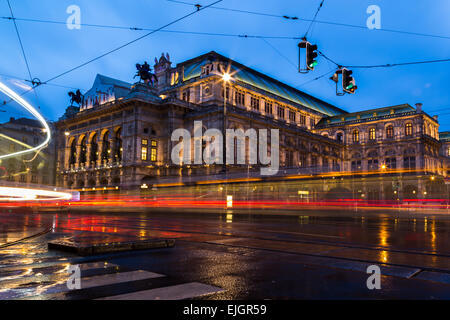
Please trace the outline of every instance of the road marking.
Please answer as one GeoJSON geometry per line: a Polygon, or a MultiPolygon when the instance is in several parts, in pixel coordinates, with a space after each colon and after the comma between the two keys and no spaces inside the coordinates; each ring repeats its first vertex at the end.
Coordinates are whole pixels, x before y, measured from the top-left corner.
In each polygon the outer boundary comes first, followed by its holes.
{"type": "Polygon", "coordinates": [[[414,277],[414,279],[417,279],[430,281],[443,283],[450,284],[450,274],[448,273],[437,272],[431,271],[424,271],[414,277]]]}
{"type": "Polygon", "coordinates": [[[209,294],[215,293],[223,291],[221,288],[196,282],[192,282],[190,283],[158,288],[119,295],[101,298],[97,300],[179,300],[197,297],[204,295],[209,294]]]}
{"type": "Polygon", "coordinates": [[[303,235],[319,237],[339,238],[345,238],[342,236],[322,235],[318,234],[313,234],[297,232],[281,231],[273,230],[259,229],[258,231],[275,233],[288,234],[303,235]]]}
{"type": "MultiPolygon", "coordinates": [[[[109,274],[95,276],[83,278],[81,278],[81,289],[93,288],[96,287],[129,282],[156,278],[165,277],[165,275],[160,274],[142,270],[138,270],[136,271],[124,272],[109,274]]],[[[69,291],[74,291],[68,289],[66,284],[64,283],[51,288],[46,293],[55,293],[69,291]]]]}
{"type": "Polygon", "coordinates": [[[8,272],[1,270],[0,275],[5,273],[10,275],[6,276],[0,277],[0,282],[4,281],[19,280],[26,279],[30,279],[34,277],[45,276],[52,275],[50,274],[45,274],[43,269],[60,267],[60,269],[56,271],[54,270],[51,272],[54,274],[68,274],[68,267],[71,265],[78,265],[81,271],[95,270],[97,269],[101,270],[105,270],[113,268],[118,267],[118,265],[110,263],[104,262],[95,262],[76,264],[77,263],[70,264],[69,262],[63,263],[59,262],[43,266],[26,267],[19,269],[15,269],[8,272]]]}

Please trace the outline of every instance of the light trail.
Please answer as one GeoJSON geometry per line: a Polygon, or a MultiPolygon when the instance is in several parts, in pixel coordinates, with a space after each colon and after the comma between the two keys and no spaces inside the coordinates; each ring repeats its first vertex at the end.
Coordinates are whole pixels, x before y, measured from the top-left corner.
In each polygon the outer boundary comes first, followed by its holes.
{"type": "Polygon", "coordinates": [[[4,84],[0,82],[0,91],[4,93],[23,107],[39,120],[43,126],[47,135],[45,141],[41,144],[35,147],[25,150],[19,151],[12,153],[4,155],[0,155],[0,160],[30,153],[41,150],[47,146],[51,138],[51,132],[49,126],[41,114],[32,106],[15,92],[8,87],[4,84]]]}
{"type": "Polygon", "coordinates": [[[12,187],[0,187],[0,201],[12,201],[16,202],[25,201],[53,201],[70,200],[73,198],[73,194],[68,192],[63,192],[51,191],[43,189],[24,188],[12,187]]]}

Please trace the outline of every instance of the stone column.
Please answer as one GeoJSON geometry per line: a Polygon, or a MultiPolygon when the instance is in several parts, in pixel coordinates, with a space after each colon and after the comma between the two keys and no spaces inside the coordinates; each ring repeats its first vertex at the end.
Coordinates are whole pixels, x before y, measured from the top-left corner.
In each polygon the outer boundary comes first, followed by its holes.
{"type": "Polygon", "coordinates": [[[81,145],[77,143],[76,146],[76,154],[75,167],[76,169],[80,168],[80,161],[79,163],[80,159],[81,149],[81,145]]]}
{"type": "Polygon", "coordinates": [[[114,139],[110,138],[112,139],[109,139],[110,148],[110,152],[108,156],[108,164],[111,164],[114,160],[115,147],[114,144],[114,139]]]}
{"type": "Polygon", "coordinates": [[[97,162],[97,166],[101,166],[102,164],[102,156],[103,146],[103,142],[102,140],[98,142],[98,153],[97,162]]]}
{"type": "Polygon", "coordinates": [[[91,157],[91,143],[87,143],[86,148],[86,164],[87,162],[86,167],[88,168],[90,167],[91,157]]]}

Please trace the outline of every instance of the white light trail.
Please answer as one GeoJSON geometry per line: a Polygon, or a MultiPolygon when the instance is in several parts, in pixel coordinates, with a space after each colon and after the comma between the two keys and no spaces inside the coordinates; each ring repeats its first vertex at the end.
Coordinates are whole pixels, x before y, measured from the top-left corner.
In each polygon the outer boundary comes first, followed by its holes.
{"type": "Polygon", "coordinates": [[[35,151],[38,151],[47,146],[51,138],[51,132],[49,127],[47,123],[41,114],[32,106],[15,92],[1,82],[0,83],[0,91],[4,93],[23,107],[39,120],[44,127],[47,134],[45,141],[41,144],[35,147],[29,149],[16,152],[4,155],[0,155],[0,160],[2,159],[14,157],[20,155],[31,153],[35,151]]]}
{"type": "Polygon", "coordinates": [[[42,189],[23,188],[11,187],[0,187],[0,201],[44,201],[67,200],[71,200],[73,197],[72,193],[51,191],[42,189]]]}

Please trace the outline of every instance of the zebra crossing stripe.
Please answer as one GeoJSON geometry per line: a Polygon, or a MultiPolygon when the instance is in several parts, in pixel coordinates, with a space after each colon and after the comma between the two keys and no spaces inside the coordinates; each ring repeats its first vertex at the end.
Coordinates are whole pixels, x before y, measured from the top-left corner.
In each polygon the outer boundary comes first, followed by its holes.
{"type": "MultiPolygon", "coordinates": [[[[101,275],[81,278],[81,289],[85,289],[128,282],[165,277],[164,275],[142,270],[138,270],[136,271],[124,272],[108,274],[101,275]]],[[[65,292],[74,291],[69,289],[65,283],[63,284],[59,284],[53,287],[49,288],[45,294],[65,292]]]]}
{"type": "MultiPolygon", "coordinates": [[[[67,267],[71,265],[68,263],[56,263],[56,264],[41,266],[29,267],[25,267],[21,269],[14,269],[10,271],[0,271],[0,283],[3,281],[19,280],[23,280],[44,275],[39,270],[42,269],[56,267],[62,268],[54,273],[61,274],[67,271],[67,267]]],[[[106,270],[112,268],[118,267],[118,265],[106,262],[92,262],[88,263],[77,264],[79,265],[81,271],[102,270],[106,270]]]]}
{"type": "Polygon", "coordinates": [[[138,271],[123,272],[112,274],[101,275],[97,276],[93,276],[85,279],[81,278],[81,288],[83,289],[101,286],[116,284],[120,283],[136,281],[156,278],[165,277],[165,275],[160,274],[142,270],[136,270],[138,271]]]}
{"type": "Polygon", "coordinates": [[[223,291],[221,288],[209,285],[196,282],[189,283],[176,285],[141,291],[101,298],[96,300],[179,300],[192,298],[215,293],[223,291]]]}

